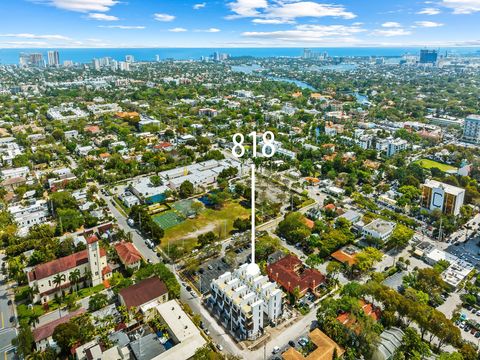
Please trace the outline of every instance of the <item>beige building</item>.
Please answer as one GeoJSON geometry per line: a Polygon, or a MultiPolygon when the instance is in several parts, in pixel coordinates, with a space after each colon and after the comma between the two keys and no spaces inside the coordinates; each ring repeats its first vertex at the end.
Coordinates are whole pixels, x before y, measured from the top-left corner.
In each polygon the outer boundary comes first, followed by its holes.
{"type": "Polygon", "coordinates": [[[80,277],[78,284],[80,286],[87,278],[91,276],[90,285],[94,286],[98,285],[111,276],[111,270],[107,262],[106,251],[99,246],[97,236],[93,235],[87,238],[87,249],[37,266],[27,274],[29,287],[38,288],[38,294],[35,295],[34,302],[40,301],[43,303],[47,302],[54,298],[55,294],[70,289],[75,285],[70,283],[70,274],[79,269],[80,277]],[[58,274],[63,279],[59,284],[54,281],[58,274]]]}

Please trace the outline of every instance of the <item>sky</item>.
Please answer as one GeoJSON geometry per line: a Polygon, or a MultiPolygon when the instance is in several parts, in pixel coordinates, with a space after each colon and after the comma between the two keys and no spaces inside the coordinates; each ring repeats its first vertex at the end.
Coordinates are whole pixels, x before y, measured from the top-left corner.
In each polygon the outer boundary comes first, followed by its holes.
{"type": "Polygon", "coordinates": [[[480,0],[239,0],[7,0],[0,0],[0,48],[14,48],[151,47],[347,47],[467,46],[480,46],[480,0]]]}

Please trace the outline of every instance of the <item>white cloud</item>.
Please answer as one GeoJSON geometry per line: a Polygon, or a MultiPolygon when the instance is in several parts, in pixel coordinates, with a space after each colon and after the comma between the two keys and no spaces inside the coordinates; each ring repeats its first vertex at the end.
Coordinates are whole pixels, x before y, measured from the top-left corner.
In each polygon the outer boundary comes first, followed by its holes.
{"type": "Polygon", "coordinates": [[[119,19],[118,17],[101,13],[89,13],[88,16],[89,19],[104,21],[118,21],[119,19]]]}
{"type": "Polygon", "coordinates": [[[421,27],[428,28],[432,28],[444,26],[444,24],[436,22],[428,21],[419,21],[415,22],[416,26],[421,27]]]}
{"type": "Polygon", "coordinates": [[[195,32],[199,32],[214,33],[220,32],[221,30],[217,28],[210,28],[208,29],[199,29],[195,30],[195,32]]]}
{"type": "Polygon", "coordinates": [[[204,8],[206,6],[206,2],[202,2],[204,3],[198,3],[193,6],[194,11],[195,10],[198,10],[204,8]]]}
{"type": "Polygon", "coordinates": [[[385,28],[400,28],[402,27],[400,23],[396,22],[386,22],[381,25],[381,26],[385,28]]]}
{"type": "Polygon", "coordinates": [[[154,15],[154,19],[158,21],[165,22],[169,22],[174,20],[175,18],[176,17],[172,15],[159,13],[155,13],[154,15]]]}
{"type": "Polygon", "coordinates": [[[403,29],[404,28],[390,28],[388,29],[379,29],[375,30],[372,34],[378,36],[392,37],[397,36],[402,36],[411,35],[412,33],[411,31],[403,29]]]}
{"type": "Polygon", "coordinates": [[[320,43],[345,42],[354,43],[358,41],[352,35],[366,31],[362,28],[358,26],[330,25],[311,25],[305,24],[296,26],[294,29],[281,31],[259,32],[246,32],[242,33],[243,36],[251,38],[276,40],[282,42],[292,43],[296,42],[315,43],[320,43]]]}
{"type": "Polygon", "coordinates": [[[231,11],[235,13],[235,15],[226,16],[229,19],[244,17],[253,17],[259,15],[258,9],[264,9],[268,7],[267,0],[236,0],[236,1],[228,3],[231,11]]]}
{"type": "Polygon", "coordinates": [[[280,24],[293,24],[294,22],[293,20],[275,19],[267,19],[257,18],[252,20],[252,23],[259,24],[269,24],[273,25],[280,24]]]}
{"type": "Polygon", "coordinates": [[[101,12],[106,12],[110,10],[110,8],[117,4],[119,2],[116,0],[29,0],[35,3],[43,4],[53,6],[58,8],[71,11],[82,12],[96,11],[101,12]]]}
{"type": "Polygon", "coordinates": [[[340,5],[322,4],[310,1],[299,1],[301,2],[279,3],[280,4],[268,8],[266,16],[268,18],[293,19],[301,17],[337,17],[347,19],[352,19],[356,17],[356,15],[350,12],[346,11],[345,7],[340,5]]]}
{"type": "Polygon", "coordinates": [[[41,35],[26,33],[18,33],[16,34],[0,34],[0,37],[18,38],[33,39],[57,40],[71,40],[70,38],[62,35],[52,34],[54,35],[41,35]]]}
{"type": "Polygon", "coordinates": [[[472,14],[470,13],[480,12],[480,0],[444,0],[439,4],[441,5],[447,8],[448,8],[452,9],[454,14],[472,14]]]}
{"type": "Polygon", "coordinates": [[[8,45],[12,47],[22,47],[26,46],[37,47],[43,47],[48,45],[48,43],[47,42],[29,41],[9,41],[5,42],[0,42],[1,45],[2,43],[2,46],[7,45],[8,45]]]}
{"type": "Polygon", "coordinates": [[[424,8],[418,12],[417,13],[417,14],[424,15],[430,15],[430,16],[439,14],[442,12],[439,9],[435,8],[424,8]]]}
{"type": "Polygon", "coordinates": [[[180,32],[186,32],[187,30],[187,29],[179,27],[174,28],[170,29],[167,31],[179,33],[180,32]]]}
{"type": "Polygon", "coordinates": [[[133,30],[144,29],[147,27],[143,26],[138,26],[120,25],[109,25],[107,26],[101,25],[98,27],[105,28],[118,29],[133,30]]]}

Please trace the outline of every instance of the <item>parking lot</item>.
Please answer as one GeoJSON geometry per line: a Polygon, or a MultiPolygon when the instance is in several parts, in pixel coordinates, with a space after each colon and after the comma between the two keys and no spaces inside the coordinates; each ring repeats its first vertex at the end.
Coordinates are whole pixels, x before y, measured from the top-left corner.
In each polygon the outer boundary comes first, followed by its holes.
{"type": "Polygon", "coordinates": [[[210,285],[213,280],[217,278],[222,274],[228,271],[232,270],[228,264],[224,262],[220,257],[215,259],[211,260],[201,266],[198,270],[198,281],[195,285],[199,291],[203,294],[210,292],[210,285]]]}
{"type": "Polygon", "coordinates": [[[288,344],[285,344],[282,346],[277,345],[270,356],[269,359],[273,360],[282,359],[281,354],[288,350],[291,347],[295,347],[293,348],[297,349],[300,353],[302,348],[310,342],[309,338],[308,337],[308,333],[305,333],[300,335],[296,338],[289,341],[288,344]]]}
{"type": "Polygon", "coordinates": [[[478,345],[480,344],[480,331],[476,329],[480,329],[480,310],[476,309],[469,310],[464,308],[463,307],[461,312],[463,321],[457,321],[456,324],[461,330],[461,334],[464,339],[472,342],[478,345]],[[475,330],[470,326],[469,327],[468,322],[479,324],[475,330]]]}

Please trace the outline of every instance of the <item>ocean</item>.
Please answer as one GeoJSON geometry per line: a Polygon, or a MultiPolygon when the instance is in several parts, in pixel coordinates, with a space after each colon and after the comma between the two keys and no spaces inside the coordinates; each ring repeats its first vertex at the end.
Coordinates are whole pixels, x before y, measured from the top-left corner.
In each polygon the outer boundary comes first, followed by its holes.
{"type": "MultiPolygon", "coordinates": [[[[166,59],[185,60],[198,60],[202,57],[206,57],[211,56],[214,52],[227,53],[234,57],[247,56],[258,57],[262,58],[269,57],[300,57],[303,53],[303,48],[186,48],[75,48],[58,49],[61,63],[66,60],[70,60],[76,63],[87,63],[91,62],[93,58],[110,57],[118,61],[123,61],[126,55],[133,55],[136,61],[155,61],[158,54],[162,61],[166,59]]],[[[390,57],[397,57],[407,54],[418,54],[421,48],[342,48],[311,48],[312,51],[319,52],[327,52],[329,56],[338,57],[371,56],[390,57]]],[[[0,64],[18,64],[19,60],[19,54],[22,52],[38,52],[44,54],[45,59],[48,51],[54,49],[26,49],[0,49],[0,64]]],[[[476,54],[480,55],[480,48],[444,48],[439,50],[441,55],[447,52],[451,54],[476,54]]]]}

